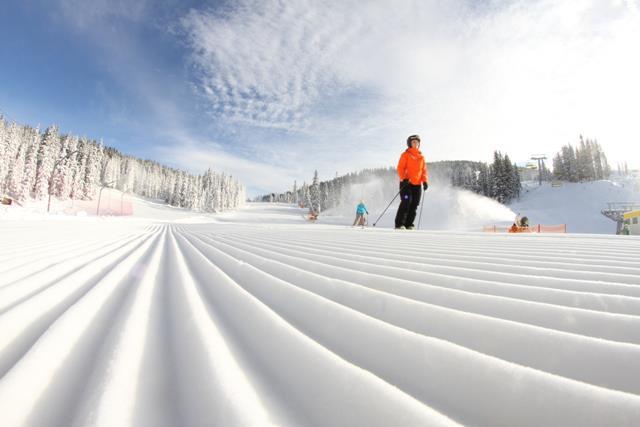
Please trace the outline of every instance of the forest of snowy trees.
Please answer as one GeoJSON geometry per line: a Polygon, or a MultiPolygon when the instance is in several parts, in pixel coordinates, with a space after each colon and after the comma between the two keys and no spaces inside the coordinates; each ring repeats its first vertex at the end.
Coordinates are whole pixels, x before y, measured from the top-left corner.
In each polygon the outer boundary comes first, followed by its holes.
{"type": "Polygon", "coordinates": [[[553,160],[554,175],[557,179],[572,182],[591,181],[609,178],[611,170],[605,155],[597,141],[594,140],[584,139],[581,134],[579,145],[575,148],[570,144],[563,146],[560,152],[557,153],[553,160]]]}
{"type": "MultiPolygon", "coordinates": [[[[444,161],[428,163],[429,177],[430,182],[445,182],[455,187],[463,188],[495,199],[502,203],[507,203],[520,195],[521,184],[517,166],[511,163],[508,155],[503,155],[499,152],[495,152],[493,162],[489,165],[483,162],[461,161],[444,161]]],[[[352,186],[378,180],[382,183],[399,181],[395,167],[388,168],[366,169],[359,172],[336,177],[327,181],[320,181],[316,170],[310,184],[304,183],[300,187],[295,181],[291,191],[278,194],[274,193],[256,197],[255,201],[292,203],[300,205],[318,213],[342,204],[354,204],[356,200],[350,200],[351,192],[347,190],[352,186]]]]}
{"type": "Polygon", "coordinates": [[[161,165],[155,161],[143,160],[122,154],[112,148],[104,147],[101,143],[72,135],[60,135],[56,126],[50,126],[42,133],[36,128],[10,123],[0,116],[0,192],[20,202],[30,199],[41,200],[47,198],[49,194],[60,199],[74,199],[89,200],[94,198],[100,186],[108,186],[119,190],[154,199],[161,199],[174,206],[207,212],[221,211],[239,206],[245,199],[245,188],[230,176],[207,170],[204,174],[196,176],[161,165]]]}

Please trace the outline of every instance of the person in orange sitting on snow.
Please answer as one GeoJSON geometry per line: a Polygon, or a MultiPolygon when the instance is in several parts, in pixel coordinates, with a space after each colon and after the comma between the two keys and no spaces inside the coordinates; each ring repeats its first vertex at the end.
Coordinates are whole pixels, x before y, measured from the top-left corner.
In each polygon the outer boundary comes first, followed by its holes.
{"type": "Polygon", "coordinates": [[[407,144],[408,148],[404,151],[399,160],[397,170],[400,180],[400,186],[401,202],[396,215],[395,224],[395,229],[413,229],[417,208],[420,202],[422,190],[426,191],[428,188],[428,173],[425,159],[419,149],[421,141],[419,135],[412,135],[407,138],[407,144]]]}
{"type": "Polygon", "coordinates": [[[511,233],[529,232],[529,221],[527,217],[525,216],[521,217],[520,214],[518,214],[514,223],[508,231],[511,233]]]}

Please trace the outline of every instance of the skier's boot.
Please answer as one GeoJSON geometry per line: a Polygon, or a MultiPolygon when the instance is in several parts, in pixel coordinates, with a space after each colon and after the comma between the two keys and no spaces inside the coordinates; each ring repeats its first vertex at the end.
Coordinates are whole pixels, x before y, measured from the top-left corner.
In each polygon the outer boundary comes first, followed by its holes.
{"type": "Polygon", "coordinates": [[[399,227],[395,227],[396,230],[405,230],[406,228],[405,226],[401,226],[399,227]]]}
{"type": "Polygon", "coordinates": [[[415,227],[412,225],[408,226],[405,228],[408,230],[414,230],[415,227]]]}

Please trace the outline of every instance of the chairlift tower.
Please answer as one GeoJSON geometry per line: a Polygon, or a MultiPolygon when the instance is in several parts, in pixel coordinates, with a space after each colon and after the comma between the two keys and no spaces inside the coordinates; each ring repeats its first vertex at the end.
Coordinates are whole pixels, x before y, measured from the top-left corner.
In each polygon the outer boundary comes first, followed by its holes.
{"type": "Polygon", "coordinates": [[[537,160],[538,164],[539,178],[539,186],[543,185],[542,184],[542,177],[544,161],[545,160],[547,159],[545,155],[534,155],[530,158],[533,160],[537,160]]]}
{"type": "Polygon", "coordinates": [[[640,202],[607,202],[607,207],[601,210],[601,213],[608,218],[616,222],[616,234],[620,234],[623,227],[624,217],[623,219],[624,214],[631,211],[640,209],[640,202]]]}

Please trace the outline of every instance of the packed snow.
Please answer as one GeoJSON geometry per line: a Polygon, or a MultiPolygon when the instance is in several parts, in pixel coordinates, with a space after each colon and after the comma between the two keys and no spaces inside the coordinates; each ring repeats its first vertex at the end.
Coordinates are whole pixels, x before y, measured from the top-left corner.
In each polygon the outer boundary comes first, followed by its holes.
{"type": "Polygon", "coordinates": [[[640,178],[632,177],[581,183],[573,183],[561,182],[558,187],[554,187],[550,182],[543,182],[542,187],[536,182],[527,182],[524,187],[522,196],[519,201],[514,202],[509,206],[513,211],[525,214],[536,223],[549,224],[566,224],[568,233],[577,233],[616,234],[616,223],[601,214],[601,210],[607,207],[608,202],[625,202],[640,205],[640,178]]]}
{"type": "MultiPolygon", "coordinates": [[[[454,228],[435,230],[426,213],[455,199],[458,207],[467,206],[466,193],[439,200],[433,191],[425,201],[423,230],[398,231],[385,227],[395,212],[393,206],[377,227],[349,227],[352,216],[328,215],[315,224],[305,220],[305,211],[289,205],[251,204],[232,212],[202,215],[135,198],[133,218],[21,214],[4,212],[0,227],[0,426],[83,425],[125,426],[260,425],[417,425],[516,425],[637,426],[640,416],[640,237],[590,234],[493,234],[454,228]]],[[[508,208],[487,204],[471,221],[497,221],[514,215],[508,208]]],[[[372,217],[383,208],[370,209],[372,217]]]]}

